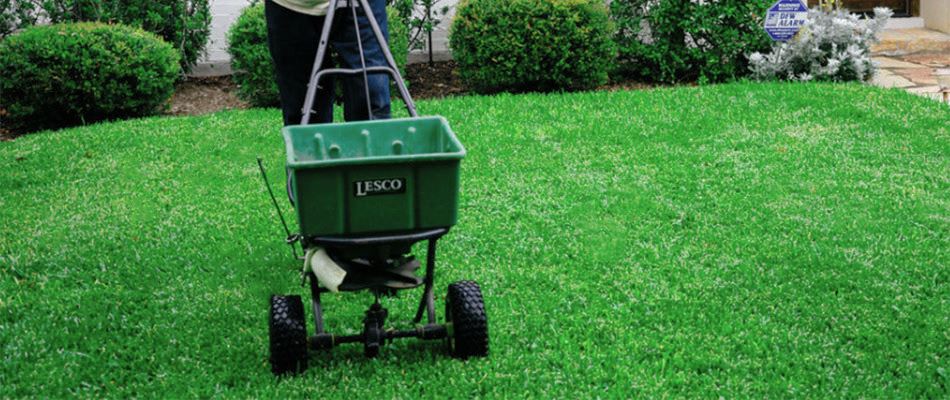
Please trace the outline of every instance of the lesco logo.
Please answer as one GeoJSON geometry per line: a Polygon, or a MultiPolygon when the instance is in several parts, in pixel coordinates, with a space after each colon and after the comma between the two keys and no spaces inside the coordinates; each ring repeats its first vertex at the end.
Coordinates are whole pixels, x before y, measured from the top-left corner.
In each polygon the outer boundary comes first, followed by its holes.
{"type": "Polygon", "coordinates": [[[358,181],[354,182],[354,195],[357,197],[362,197],[376,195],[395,194],[404,193],[406,185],[404,178],[390,178],[386,179],[379,179],[358,181]]]}

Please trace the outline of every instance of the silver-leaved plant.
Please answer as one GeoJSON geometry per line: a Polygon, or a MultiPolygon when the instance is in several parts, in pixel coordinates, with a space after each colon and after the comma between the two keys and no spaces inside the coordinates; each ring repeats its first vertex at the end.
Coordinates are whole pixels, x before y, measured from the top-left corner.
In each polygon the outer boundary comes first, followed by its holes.
{"type": "Polygon", "coordinates": [[[824,10],[817,8],[809,10],[807,19],[798,34],[788,42],[774,44],[769,55],[756,52],[748,56],[753,77],[760,80],[829,81],[867,81],[874,75],[875,66],[871,58],[870,46],[878,41],[877,37],[892,14],[891,9],[880,7],[874,9],[874,17],[864,19],[845,10],[824,10]]]}

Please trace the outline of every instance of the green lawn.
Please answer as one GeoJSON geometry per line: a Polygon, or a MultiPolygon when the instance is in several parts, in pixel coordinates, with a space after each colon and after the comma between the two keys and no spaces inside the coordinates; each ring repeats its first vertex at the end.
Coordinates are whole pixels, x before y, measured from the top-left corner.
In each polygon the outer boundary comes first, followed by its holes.
{"type": "MultiPolygon", "coordinates": [[[[282,182],[283,148],[277,110],[229,111],[201,117],[143,119],[26,136],[0,145],[0,397],[198,397],[283,398],[504,397],[575,398],[598,397],[950,397],[950,108],[905,93],[855,85],[733,84],[644,91],[457,98],[419,103],[422,113],[445,115],[466,147],[459,224],[441,243],[437,283],[439,316],[446,285],[466,277],[481,282],[490,318],[491,356],[463,362],[448,357],[439,343],[403,340],[383,349],[380,359],[364,360],[361,346],[351,345],[314,357],[305,375],[280,381],[271,376],[267,362],[267,300],[270,293],[304,293],[268,198],[259,180],[255,157],[264,156],[273,182],[282,182]]],[[[356,333],[369,294],[326,296],[329,329],[339,333],[356,333]]],[[[417,300],[415,291],[386,302],[393,322],[408,322],[417,300]]]]}

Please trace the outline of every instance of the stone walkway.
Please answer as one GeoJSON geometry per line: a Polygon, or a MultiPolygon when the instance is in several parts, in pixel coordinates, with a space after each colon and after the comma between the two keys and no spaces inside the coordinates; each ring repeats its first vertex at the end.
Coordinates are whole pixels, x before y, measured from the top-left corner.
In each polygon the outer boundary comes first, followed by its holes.
{"type": "Polygon", "coordinates": [[[904,89],[912,93],[935,99],[942,99],[934,74],[934,69],[950,68],[950,34],[924,29],[895,29],[882,31],[879,43],[872,47],[873,58],[878,64],[879,69],[871,84],[883,87],[904,89]]]}
{"type": "Polygon", "coordinates": [[[894,56],[898,56],[923,52],[950,52],[950,34],[928,29],[920,28],[913,28],[909,29],[885,29],[879,36],[880,41],[872,47],[875,55],[894,56]]]}
{"type": "Polygon", "coordinates": [[[877,86],[892,88],[903,88],[909,92],[938,100],[942,98],[938,91],[937,81],[933,74],[935,69],[942,68],[950,68],[950,52],[942,52],[938,53],[924,53],[894,57],[882,56],[877,56],[873,58],[878,64],[879,69],[871,83],[877,86]]]}

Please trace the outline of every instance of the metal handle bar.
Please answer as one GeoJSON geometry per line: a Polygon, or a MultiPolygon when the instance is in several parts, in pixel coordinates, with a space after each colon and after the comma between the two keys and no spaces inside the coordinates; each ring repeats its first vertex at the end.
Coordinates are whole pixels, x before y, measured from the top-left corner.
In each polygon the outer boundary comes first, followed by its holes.
{"type": "MultiPolygon", "coordinates": [[[[375,37],[386,59],[388,67],[370,67],[355,69],[328,69],[331,73],[354,74],[374,72],[385,72],[391,75],[395,80],[410,117],[418,117],[414,103],[407,89],[390,50],[388,43],[383,35],[367,0],[358,0],[361,8],[369,21],[375,37]]],[[[321,69],[328,43],[332,25],[337,6],[340,0],[330,0],[329,6],[321,33],[317,52],[313,66],[302,112],[301,125],[308,124],[312,111],[319,79],[321,75],[321,69]]]]}
{"type": "MultiPolygon", "coordinates": [[[[364,73],[386,73],[395,80],[399,80],[402,78],[398,75],[398,71],[390,67],[376,66],[353,69],[344,69],[340,68],[324,69],[319,72],[314,76],[313,81],[316,86],[322,78],[327,75],[356,75],[364,73]]],[[[410,98],[407,88],[403,85],[397,85],[400,95],[403,99],[410,98]]],[[[410,115],[417,118],[413,104],[410,108],[410,103],[406,103],[410,115]]],[[[306,120],[302,123],[306,124],[306,120]]]]}

